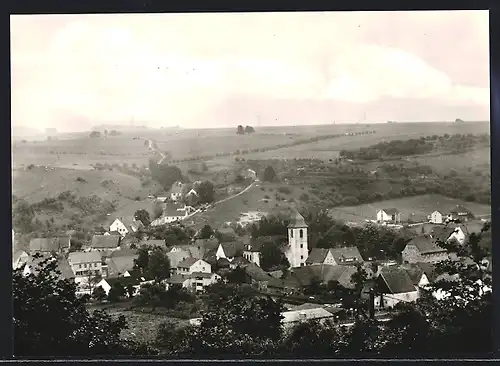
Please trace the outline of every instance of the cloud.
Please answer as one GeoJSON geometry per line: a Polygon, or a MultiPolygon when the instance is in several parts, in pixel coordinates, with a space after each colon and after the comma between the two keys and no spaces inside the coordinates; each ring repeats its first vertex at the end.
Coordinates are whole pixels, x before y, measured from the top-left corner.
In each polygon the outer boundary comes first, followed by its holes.
{"type": "MultiPolygon", "coordinates": [[[[56,123],[71,125],[73,119],[78,115],[87,120],[128,120],[133,117],[155,124],[197,124],[214,105],[223,103],[235,95],[246,95],[252,98],[341,101],[360,103],[372,103],[382,98],[412,98],[436,101],[452,105],[489,105],[489,89],[457,83],[445,70],[440,70],[406,47],[375,43],[364,38],[364,28],[373,28],[374,23],[384,24],[382,18],[365,13],[339,14],[313,13],[270,14],[198,15],[177,14],[169,17],[147,15],[99,16],[75,17],[42,38],[43,29],[37,26],[35,17],[31,23],[24,18],[21,26],[13,20],[12,83],[12,114],[14,123],[33,125],[34,121],[48,125],[56,123]],[[46,43],[48,47],[35,47],[35,42],[26,35],[31,32],[46,43]]],[[[450,44],[440,45],[437,38],[436,43],[449,51],[450,44]]],[[[413,119],[409,109],[407,120],[413,119]]],[[[391,33],[404,31],[391,29],[391,33]]]]}

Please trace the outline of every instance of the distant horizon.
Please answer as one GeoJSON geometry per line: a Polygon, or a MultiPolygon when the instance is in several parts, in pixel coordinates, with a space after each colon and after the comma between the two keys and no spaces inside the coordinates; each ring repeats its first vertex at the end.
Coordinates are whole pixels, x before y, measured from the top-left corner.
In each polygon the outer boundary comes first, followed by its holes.
{"type": "MultiPolygon", "coordinates": [[[[193,127],[171,126],[166,126],[154,127],[146,125],[108,124],[105,123],[93,126],[91,129],[68,131],[60,130],[54,127],[34,128],[23,126],[15,127],[18,129],[27,129],[35,131],[40,135],[43,135],[47,133],[46,129],[56,129],[58,134],[84,133],[105,128],[105,126],[126,128],[128,127],[131,129],[158,130],[164,129],[173,130],[177,129],[184,130],[225,130],[236,129],[239,124],[231,126],[205,127],[193,127]]],[[[462,122],[458,122],[454,121],[397,121],[375,122],[371,121],[355,122],[338,122],[332,123],[289,125],[262,125],[258,126],[250,124],[248,125],[254,127],[254,129],[269,128],[311,127],[318,126],[346,125],[381,125],[390,124],[389,122],[396,124],[413,124],[452,123],[492,123],[488,120],[462,120],[462,122]]],[[[22,137],[22,135],[10,134],[15,137],[22,137]]],[[[247,124],[240,124],[245,128],[247,124]]]]}

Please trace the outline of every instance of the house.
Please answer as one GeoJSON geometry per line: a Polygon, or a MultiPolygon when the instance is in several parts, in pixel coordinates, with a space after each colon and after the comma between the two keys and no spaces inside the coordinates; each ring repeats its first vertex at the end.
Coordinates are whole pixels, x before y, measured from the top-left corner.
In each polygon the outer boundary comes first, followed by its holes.
{"type": "Polygon", "coordinates": [[[144,224],[140,220],[136,220],[135,217],[117,217],[110,226],[109,229],[110,232],[118,232],[123,237],[130,233],[136,233],[139,229],[144,227],[144,224]]]}
{"type": "MultiPolygon", "coordinates": [[[[108,296],[110,290],[115,284],[120,283],[126,290],[130,285],[134,289],[133,296],[137,295],[139,293],[141,285],[141,279],[134,276],[130,276],[126,277],[105,278],[100,281],[96,284],[95,288],[101,287],[108,296]]],[[[126,296],[129,296],[128,290],[126,296]]]]}
{"type": "Polygon", "coordinates": [[[247,169],[246,174],[245,174],[247,178],[249,178],[253,180],[256,180],[257,178],[257,174],[254,170],[250,169],[247,169]]]}
{"type": "Polygon", "coordinates": [[[190,209],[189,206],[177,204],[167,204],[164,210],[163,215],[161,218],[163,223],[170,223],[183,220],[187,217],[188,217],[190,213],[190,209]]]}
{"type": "Polygon", "coordinates": [[[178,264],[176,268],[176,274],[190,274],[196,272],[211,273],[211,265],[202,259],[198,259],[189,257],[185,259],[178,264]]]}
{"type": "Polygon", "coordinates": [[[139,256],[137,252],[133,250],[127,249],[115,250],[117,251],[112,252],[107,260],[107,270],[106,277],[117,277],[122,275],[128,271],[131,271],[134,267],[134,262],[139,256]]]}
{"type": "Polygon", "coordinates": [[[402,252],[403,263],[415,263],[419,262],[436,263],[445,260],[449,258],[447,250],[438,246],[433,239],[426,235],[421,235],[409,241],[402,252]]]}
{"type": "Polygon", "coordinates": [[[237,236],[236,232],[235,231],[231,226],[226,226],[226,225],[222,227],[221,227],[217,230],[222,236],[221,242],[222,241],[230,241],[234,240],[237,236]]]}
{"type": "Polygon", "coordinates": [[[214,273],[198,272],[194,272],[189,274],[175,274],[166,280],[167,286],[177,285],[182,287],[196,292],[200,292],[204,290],[204,288],[213,284],[220,280],[221,278],[218,274],[214,273]]]}
{"type": "Polygon", "coordinates": [[[246,282],[256,286],[259,290],[263,290],[267,289],[267,283],[274,278],[271,276],[261,268],[253,263],[251,263],[243,267],[245,274],[246,282]]]}
{"type": "Polygon", "coordinates": [[[193,188],[187,192],[185,197],[187,198],[193,196],[199,198],[199,196],[198,192],[194,189],[193,188]]]}
{"type": "Polygon", "coordinates": [[[318,279],[322,283],[326,284],[329,282],[334,281],[346,288],[353,288],[353,284],[351,280],[352,275],[357,272],[357,268],[355,266],[343,265],[332,265],[325,264],[321,265],[307,266],[294,268],[287,276],[295,277],[302,287],[310,286],[314,279],[318,279]]]}
{"type": "Polygon", "coordinates": [[[177,268],[180,263],[186,259],[191,257],[190,253],[186,250],[173,248],[175,249],[171,251],[170,251],[166,254],[170,261],[171,268],[173,269],[177,268]]]}
{"type": "Polygon", "coordinates": [[[408,272],[404,269],[397,266],[390,266],[382,268],[376,280],[375,289],[376,287],[376,293],[380,295],[375,297],[375,308],[390,308],[401,302],[415,302],[419,297],[419,292],[415,286],[408,272]]]}
{"type": "Polygon", "coordinates": [[[405,264],[400,267],[405,270],[406,270],[412,281],[413,285],[417,288],[422,288],[430,284],[430,282],[429,278],[421,266],[420,267],[418,263],[414,263],[410,264],[405,264]]]}
{"type": "Polygon", "coordinates": [[[29,246],[29,250],[31,254],[36,253],[63,253],[69,251],[70,247],[70,239],[69,235],[64,237],[50,238],[34,238],[30,240],[29,246]]]}
{"type": "Polygon", "coordinates": [[[264,244],[264,242],[260,241],[255,241],[251,243],[249,243],[244,245],[243,256],[243,258],[249,262],[253,263],[260,267],[261,249],[261,248],[264,244]]]}
{"type": "Polygon", "coordinates": [[[245,247],[243,243],[238,241],[231,241],[233,242],[221,243],[220,243],[218,248],[216,252],[216,259],[219,260],[220,258],[224,258],[231,262],[234,258],[238,256],[242,256],[244,251],[245,247]]]}
{"type": "Polygon", "coordinates": [[[429,236],[436,241],[443,242],[449,242],[452,240],[456,240],[460,245],[464,244],[466,237],[465,229],[460,226],[450,225],[445,226],[438,226],[433,228],[430,233],[429,236]]]}
{"type": "Polygon", "coordinates": [[[100,253],[96,251],[91,251],[89,252],[75,252],[69,253],[68,258],[68,262],[75,276],[75,283],[84,283],[88,282],[88,279],[102,274],[102,259],[100,253]]]}
{"type": "Polygon", "coordinates": [[[306,261],[306,265],[318,265],[327,264],[332,265],[336,264],[335,260],[330,250],[329,249],[319,248],[313,248],[309,254],[308,258],[306,261]]]}
{"type": "Polygon", "coordinates": [[[14,270],[22,267],[28,261],[30,257],[26,251],[22,250],[19,250],[15,252],[14,251],[12,259],[13,267],[14,270]]]}
{"type": "Polygon", "coordinates": [[[121,235],[94,235],[92,238],[91,247],[90,245],[91,250],[105,251],[108,250],[115,250],[119,248],[121,241],[121,235]]]}
{"type": "Polygon", "coordinates": [[[442,224],[445,220],[447,216],[440,211],[436,210],[435,211],[431,213],[428,217],[429,222],[431,223],[438,224],[442,224]]]}
{"type": "Polygon", "coordinates": [[[247,266],[252,263],[249,260],[244,257],[236,257],[233,261],[229,263],[229,268],[234,269],[235,269],[239,267],[243,268],[247,266]]]}
{"type": "Polygon", "coordinates": [[[308,227],[303,216],[298,212],[296,212],[294,217],[288,227],[288,246],[285,252],[285,255],[289,262],[291,268],[304,266],[308,256],[308,227]]]}
{"type": "Polygon", "coordinates": [[[329,250],[334,260],[334,264],[341,265],[351,265],[362,264],[364,261],[356,245],[351,247],[331,248],[329,250]]]}
{"type": "MultiPolygon", "coordinates": [[[[314,320],[321,322],[335,318],[335,311],[330,311],[320,305],[312,304],[303,304],[303,305],[293,308],[287,311],[282,312],[282,322],[285,327],[290,327],[302,322],[314,320]]],[[[335,310],[340,311],[340,308],[335,310]]]]}
{"type": "Polygon", "coordinates": [[[56,261],[56,269],[59,270],[58,279],[66,279],[72,281],[75,277],[67,260],[63,258],[59,258],[55,257],[50,254],[41,254],[41,256],[37,258],[30,256],[22,263],[19,263],[19,269],[22,269],[24,277],[31,274],[37,274],[38,265],[40,265],[43,261],[47,260],[51,260],[56,261]]]}
{"type": "Polygon", "coordinates": [[[449,219],[453,221],[458,220],[463,221],[467,221],[472,218],[473,218],[473,214],[466,208],[460,205],[457,205],[452,209],[450,211],[449,219]]]}
{"type": "Polygon", "coordinates": [[[172,201],[177,202],[181,200],[182,198],[183,188],[184,184],[182,182],[178,181],[172,184],[170,191],[170,197],[172,201]]]}
{"type": "Polygon", "coordinates": [[[386,209],[382,209],[377,212],[377,222],[382,223],[392,223],[396,224],[401,222],[401,215],[399,211],[395,208],[388,208],[386,209]]]}

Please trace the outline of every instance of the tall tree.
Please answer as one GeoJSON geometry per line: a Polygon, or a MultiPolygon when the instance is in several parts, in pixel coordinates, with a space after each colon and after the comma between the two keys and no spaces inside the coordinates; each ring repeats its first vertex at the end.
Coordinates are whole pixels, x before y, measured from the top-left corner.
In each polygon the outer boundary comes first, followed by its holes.
{"type": "Polygon", "coordinates": [[[146,227],[149,226],[150,222],[151,222],[149,213],[148,211],[144,209],[140,209],[135,212],[134,217],[137,220],[141,221],[146,227]]]}
{"type": "Polygon", "coordinates": [[[267,182],[274,182],[277,178],[277,176],[272,166],[267,166],[264,171],[263,176],[263,180],[267,182]]]}
{"type": "Polygon", "coordinates": [[[170,277],[170,269],[171,271],[170,261],[163,248],[158,247],[153,249],[149,256],[147,268],[147,272],[149,276],[159,282],[170,277]]]}
{"type": "Polygon", "coordinates": [[[199,202],[202,203],[209,203],[214,201],[215,195],[215,191],[213,183],[209,181],[203,181],[198,187],[197,191],[199,195],[199,202]]]}
{"type": "Polygon", "coordinates": [[[263,270],[267,271],[281,269],[285,269],[291,267],[283,251],[278,243],[271,242],[267,242],[262,245],[260,253],[261,257],[260,260],[260,264],[263,270]]]}
{"type": "Polygon", "coordinates": [[[245,132],[244,127],[242,125],[238,125],[237,130],[237,132],[236,133],[240,135],[243,135],[245,132]]]}
{"type": "Polygon", "coordinates": [[[200,231],[199,238],[202,239],[209,239],[214,235],[214,231],[210,225],[205,225],[200,231]]]}
{"type": "Polygon", "coordinates": [[[255,132],[254,128],[251,126],[246,126],[245,129],[245,133],[249,134],[255,132]]]}

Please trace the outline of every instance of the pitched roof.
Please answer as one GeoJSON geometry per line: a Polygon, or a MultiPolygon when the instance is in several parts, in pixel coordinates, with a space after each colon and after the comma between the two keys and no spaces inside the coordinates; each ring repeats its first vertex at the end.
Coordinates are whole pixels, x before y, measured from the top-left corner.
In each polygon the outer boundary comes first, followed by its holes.
{"type": "Polygon", "coordinates": [[[57,262],[57,267],[61,273],[61,276],[66,279],[69,279],[74,278],[74,274],[69,263],[67,259],[63,258],[59,258],[57,262]]]}
{"type": "Polygon", "coordinates": [[[138,258],[138,254],[131,256],[122,256],[111,258],[107,261],[108,266],[108,270],[111,276],[116,275],[121,275],[127,271],[133,270],[134,264],[134,260],[138,258]]]}
{"type": "Polygon", "coordinates": [[[179,274],[175,274],[166,280],[167,283],[172,284],[183,284],[186,280],[190,279],[190,276],[186,276],[179,274]]]}
{"type": "Polygon", "coordinates": [[[434,281],[437,277],[435,270],[436,267],[431,263],[423,262],[417,262],[419,263],[415,263],[415,264],[425,274],[430,282],[434,281]]]}
{"type": "Polygon", "coordinates": [[[214,273],[198,272],[194,272],[189,275],[190,278],[213,278],[211,277],[215,274],[214,273]]]}
{"type": "Polygon", "coordinates": [[[129,231],[131,230],[135,231],[141,227],[145,226],[144,225],[140,220],[136,220],[134,217],[130,217],[126,216],[128,217],[118,217],[117,219],[121,221],[129,231]]]}
{"type": "Polygon", "coordinates": [[[331,312],[318,305],[316,308],[298,310],[286,311],[282,313],[283,318],[282,321],[284,323],[290,323],[297,322],[303,320],[310,320],[315,319],[330,318],[334,316],[331,312]]]}
{"type": "Polygon", "coordinates": [[[458,231],[458,227],[456,226],[436,226],[430,231],[430,236],[434,239],[442,242],[446,242],[452,234],[453,232],[458,231]]]}
{"type": "Polygon", "coordinates": [[[392,294],[412,292],[416,291],[412,280],[409,275],[407,271],[402,268],[395,266],[382,267],[380,273],[380,277],[385,283],[392,294]]]}
{"type": "Polygon", "coordinates": [[[406,270],[412,281],[413,285],[418,285],[424,273],[420,267],[415,264],[405,264],[401,267],[406,270]]]}
{"type": "Polygon", "coordinates": [[[119,283],[126,287],[129,285],[139,285],[141,281],[141,279],[134,276],[131,276],[127,277],[113,277],[105,278],[104,280],[111,286],[115,285],[115,284],[119,283]]]}
{"type": "Polygon", "coordinates": [[[138,256],[138,252],[136,249],[126,248],[121,248],[114,251],[113,251],[109,254],[109,258],[123,257],[138,256]]]}
{"type": "Polygon", "coordinates": [[[356,245],[351,247],[331,248],[330,250],[337,264],[363,262],[363,258],[360,253],[356,245]],[[349,260],[353,258],[355,260],[349,260]]]}
{"type": "Polygon", "coordinates": [[[190,254],[189,255],[189,256],[194,258],[201,259],[203,258],[206,250],[202,247],[198,248],[197,246],[193,245],[180,245],[176,247],[178,247],[182,250],[190,254]]]}
{"type": "Polygon", "coordinates": [[[382,209],[386,214],[391,215],[395,215],[399,213],[399,211],[395,208],[386,208],[382,209]]]}
{"type": "Polygon", "coordinates": [[[234,241],[230,242],[224,243],[219,244],[222,246],[225,256],[230,258],[236,256],[236,253],[237,255],[239,251],[244,251],[245,247],[243,243],[239,241],[234,241]]]}
{"type": "Polygon", "coordinates": [[[429,237],[424,235],[421,235],[409,241],[407,245],[412,245],[416,247],[421,254],[437,253],[442,252],[446,252],[446,249],[440,247],[436,245],[434,241],[429,237]]]}
{"type": "Polygon", "coordinates": [[[253,263],[252,263],[247,266],[244,268],[246,274],[251,278],[256,281],[268,281],[272,279],[274,277],[272,277],[261,268],[255,264],[253,263]]]}
{"type": "Polygon", "coordinates": [[[310,253],[308,257],[307,256],[306,264],[321,263],[321,264],[325,262],[326,257],[330,251],[328,250],[330,249],[318,248],[313,248],[310,253]]]}
{"type": "Polygon", "coordinates": [[[288,226],[290,228],[307,228],[308,226],[305,221],[304,217],[297,211],[296,210],[295,214],[290,223],[288,226]]]}
{"type": "Polygon", "coordinates": [[[195,258],[189,257],[180,262],[177,266],[179,268],[189,268],[199,260],[195,258]]]}
{"type": "Polygon", "coordinates": [[[247,265],[251,263],[250,261],[243,257],[237,257],[230,263],[234,265],[238,265],[242,266],[247,265]]]}
{"type": "Polygon", "coordinates": [[[121,236],[117,235],[94,235],[92,238],[91,248],[115,248],[119,246],[120,242],[121,236]]]}
{"type": "Polygon", "coordinates": [[[69,237],[61,237],[59,238],[34,238],[30,240],[29,247],[30,252],[48,252],[57,251],[61,250],[65,248],[69,248],[69,237]]]}
{"type": "Polygon", "coordinates": [[[177,268],[180,263],[185,259],[190,257],[190,253],[189,252],[185,250],[180,250],[182,251],[169,252],[166,254],[170,261],[170,264],[172,268],[177,268]]]}
{"type": "Polygon", "coordinates": [[[101,258],[102,258],[100,253],[95,251],[92,251],[88,252],[75,252],[69,253],[68,258],[68,262],[71,264],[88,263],[101,262],[101,258]]]}
{"type": "Polygon", "coordinates": [[[219,258],[216,262],[219,267],[227,267],[229,266],[231,262],[226,258],[219,258]]]}

